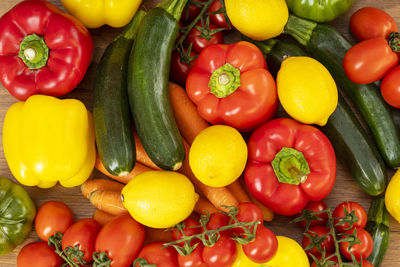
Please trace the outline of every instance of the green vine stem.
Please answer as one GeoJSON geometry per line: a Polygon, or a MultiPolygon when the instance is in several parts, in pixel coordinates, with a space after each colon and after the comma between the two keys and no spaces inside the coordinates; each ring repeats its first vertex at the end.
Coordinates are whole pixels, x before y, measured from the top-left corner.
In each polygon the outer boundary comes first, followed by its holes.
{"type": "Polygon", "coordinates": [[[76,255],[74,254],[77,247],[76,245],[73,249],[72,247],[67,247],[66,250],[68,249],[68,253],[63,251],[61,242],[63,237],[63,233],[58,232],[57,233],[50,237],[49,237],[48,241],[48,245],[50,246],[54,246],[55,248],[55,253],[59,255],[65,262],[62,266],[80,267],[80,263],[82,265],[86,265],[86,263],[82,258],[83,255],[80,255],[84,252],[78,251],[81,252],[76,255]],[[78,261],[74,261],[74,257],[76,260],[78,261]]]}

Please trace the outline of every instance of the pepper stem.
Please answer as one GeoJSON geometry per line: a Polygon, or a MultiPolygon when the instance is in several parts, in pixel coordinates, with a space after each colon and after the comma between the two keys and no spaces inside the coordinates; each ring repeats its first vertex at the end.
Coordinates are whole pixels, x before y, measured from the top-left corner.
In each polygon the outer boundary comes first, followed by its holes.
{"type": "Polygon", "coordinates": [[[293,184],[298,185],[306,180],[307,176],[310,172],[309,166],[302,152],[300,152],[295,149],[291,148],[283,147],[280,152],[276,154],[274,159],[271,163],[275,173],[278,179],[281,183],[293,184]]]}
{"type": "Polygon", "coordinates": [[[400,33],[396,32],[393,32],[389,34],[388,41],[389,45],[394,52],[400,52],[400,33]]]}
{"type": "Polygon", "coordinates": [[[223,98],[235,92],[240,85],[240,70],[228,63],[215,70],[212,74],[209,81],[209,88],[211,89],[211,93],[219,98],[223,98]]]}
{"type": "Polygon", "coordinates": [[[43,38],[35,34],[31,34],[26,36],[21,43],[20,46],[19,56],[23,61],[29,69],[39,69],[46,66],[49,54],[49,49],[46,44],[43,38]]]}

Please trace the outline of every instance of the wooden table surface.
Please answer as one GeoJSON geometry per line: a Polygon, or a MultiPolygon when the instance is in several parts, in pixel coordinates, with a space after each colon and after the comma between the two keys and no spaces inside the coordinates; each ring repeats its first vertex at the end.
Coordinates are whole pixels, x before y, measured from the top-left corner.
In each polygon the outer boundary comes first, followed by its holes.
{"type": "MultiPolygon", "coordinates": [[[[28,192],[38,207],[48,200],[57,200],[65,202],[73,211],[76,219],[79,219],[92,216],[94,209],[88,201],[80,193],[79,187],[71,188],[64,188],[58,185],[56,187],[46,190],[32,187],[26,188],[28,192]]],[[[92,91],[93,73],[105,47],[121,31],[106,26],[98,29],[91,30],[95,43],[94,57],[83,82],[71,93],[67,97],[72,98],[76,98],[84,102],[91,111],[92,109],[92,91]]],[[[340,203],[344,201],[357,201],[368,210],[372,198],[358,188],[351,178],[348,172],[338,163],[337,172],[337,179],[333,190],[326,200],[329,207],[333,208],[340,203]]],[[[396,21],[400,21],[400,0],[356,0],[354,5],[348,13],[338,18],[333,24],[344,34],[351,39],[348,29],[349,16],[356,10],[365,6],[374,6],[383,9],[395,18],[396,21]]],[[[387,267],[393,267],[400,266],[400,225],[392,218],[390,219],[391,237],[389,248],[382,266],[387,267]]],[[[269,223],[269,227],[278,235],[284,235],[295,239],[301,242],[302,234],[301,230],[295,225],[289,224],[290,218],[277,215],[273,222],[269,223]]],[[[0,267],[12,266],[16,266],[16,257],[22,246],[30,242],[39,240],[36,234],[33,230],[28,239],[9,254],[0,257],[0,267]]],[[[16,101],[0,83],[0,125],[2,125],[7,109],[16,101]]],[[[2,145],[0,145],[0,176],[11,178],[13,177],[5,160],[2,145]]],[[[0,0],[0,16],[1,16],[21,0],[0,0]]],[[[155,0],[144,0],[145,6],[151,6],[155,0]]],[[[93,177],[104,177],[96,170],[93,177]]],[[[60,0],[50,0],[57,5],[61,7],[60,0]]],[[[2,138],[0,134],[0,143],[2,138]]],[[[388,170],[390,174],[393,172],[388,170]]]]}

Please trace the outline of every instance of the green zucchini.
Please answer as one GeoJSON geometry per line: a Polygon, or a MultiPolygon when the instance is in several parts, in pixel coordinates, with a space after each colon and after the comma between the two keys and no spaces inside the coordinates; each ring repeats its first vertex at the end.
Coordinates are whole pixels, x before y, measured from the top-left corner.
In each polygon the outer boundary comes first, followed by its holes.
{"type": "Polygon", "coordinates": [[[172,50],[178,33],[178,21],[187,0],[169,0],[150,10],[143,20],[139,28],[134,45],[129,58],[128,81],[128,89],[129,101],[137,133],[147,154],[156,165],[165,170],[176,170],[180,168],[185,157],[185,152],[182,139],[173,116],[168,92],[169,70],[172,50]]]}
{"type": "Polygon", "coordinates": [[[367,259],[373,266],[378,267],[380,266],[386,253],[390,239],[390,231],[389,226],[388,213],[385,206],[385,202],[383,197],[373,199],[368,214],[368,222],[367,220],[366,230],[370,233],[373,240],[373,251],[367,259]]]}
{"type": "MultiPolygon", "coordinates": [[[[337,108],[329,118],[327,124],[320,129],[327,135],[335,150],[336,156],[348,169],[352,177],[360,187],[367,193],[373,196],[383,193],[387,184],[387,175],[384,163],[373,141],[368,135],[357,119],[339,91],[337,108]]],[[[296,45],[287,41],[270,40],[263,42],[254,42],[267,56],[269,69],[279,69],[280,65],[286,57],[297,56],[307,56],[306,52],[296,45]]]]}
{"type": "Polygon", "coordinates": [[[328,25],[319,24],[290,15],[288,22],[284,31],[294,37],[297,41],[305,46],[307,51],[316,59],[320,61],[330,72],[337,83],[354,104],[364,119],[370,130],[380,152],[384,160],[390,167],[395,168],[400,167],[400,136],[391,118],[389,107],[384,101],[380,94],[379,89],[375,84],[369,84],[363,85],[352,83],[347,77],[342,66],[343,58],[348,49],[352,47],[351,43],[342,35],[332,27],[328,25]]]}
{"type": "Polygon", "coordinates": [[[139,10],[131,22],[126,26],[124,30],[106,49],[98,65],[94,83],[94,106],[93,110],[96,140],[97,147],[100,158],[107,171],[116,176],[126,176],[134,167],[136,158],[135,147],[131,123],[131,116],[129,106],[127,90],[127,70],[129,54],[131,50],[136,33],[141,21],[145,15],[144,11],[139,10]]]}

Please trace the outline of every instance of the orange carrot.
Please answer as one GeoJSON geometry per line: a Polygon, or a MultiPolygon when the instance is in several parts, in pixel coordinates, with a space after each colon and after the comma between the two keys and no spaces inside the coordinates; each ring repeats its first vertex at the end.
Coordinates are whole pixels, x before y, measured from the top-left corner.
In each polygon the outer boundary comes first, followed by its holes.
{"type": "Polygon", "coordinates": [[[215,206],[211,204],[208,200],[203,197],[199,197],[199,198],[194,208],[194,211],[200,215],[209,213],[210,214],[211,214],[218,211],[215,206]]]}
{"type": "Polygon", "coordinates": [[[84,197],[89,198],[89,196],[92,192],[97,191],[116,191],[120,193],[122,189],[125,185],[111,180],[105,179],[89,179],[81,185],[81,191],[84,197]]]}
{"type": "Polygon", "coordinates": [[[98,191],[94,191],[89,195],[89,199],[93,206],[97,207],[96,208],[108,213],[112,215],[118,215],[127,212],[127,211],[123,205],[121,199],[120,194],[121,196],[121,192],[115,191],[106,191],[96,190],[98,191]]]}
{"type": "Polygon", "coordinates": [[[122,183],[126,184],[136,176],[141,173],[143,172],[152,170],[152,169],[138,162],[136,162],[133,170],[126,176],[122,176],[122,177],[113,175],[108,172],[102,163],[99,156],[97,155],[95,166],[100,172],[113,179],[122,183]]]}
{"type": "Polygon", "coordinates": [[[93,219],[97,221],[100,225],[104,225],[108,223],[110,221],[115,217],[117,216],[110,214],[98,209],[96,209],[93,215],[93,219]]]}
{"type": "Polygon", "coordinates": [[[159,229],[147,227],[145,227],[146,239],[145,237],[144,245],[154,242],[160,242],[167,243],[172,241],[172,231],[166,231],[166,229],[159,229]]]}
{"type": "Polygon", "coordinates": [[[176,122],[182,136],[191,144],[196,136],[203,130],[210,126],[199,114],[195,105],[189,98],[184,88],[174,83],[170,82],[169,85],[169,92],[170,100],[176,122]]]}
{"type": "Polygon", "coordinates": [[[240,203],[245,202],[251,202],[251,201],[248,195],[238,180],[227,186],[229,190],[230,190],[240,203]]]}
{"type": "Polygon", "coordinates": [[[150,168],[159,170],[160,168],[153,162],[152,161],[147,154],[142,144],[136,131],[134,131],[134,137],[136,149],[136,160],[150,168]]]}
{"type": "MultiPolygon", "coordinates": [[[[189,163],[188,156],[186,156],[182,166],[178,171],[187,176],[192,182],[199,191],[219,210],[227,211],[227,209],[222,207],[223,205],[230,206],[237,206],[238,202],[232,193],[225,187],[212,187],[205,185],[198,180],[193,173],[190,167],[189,163]]],[[[189,146],[185,140],[183,140],[186,155],[190,155],[189,154],[189,146]]]]}

